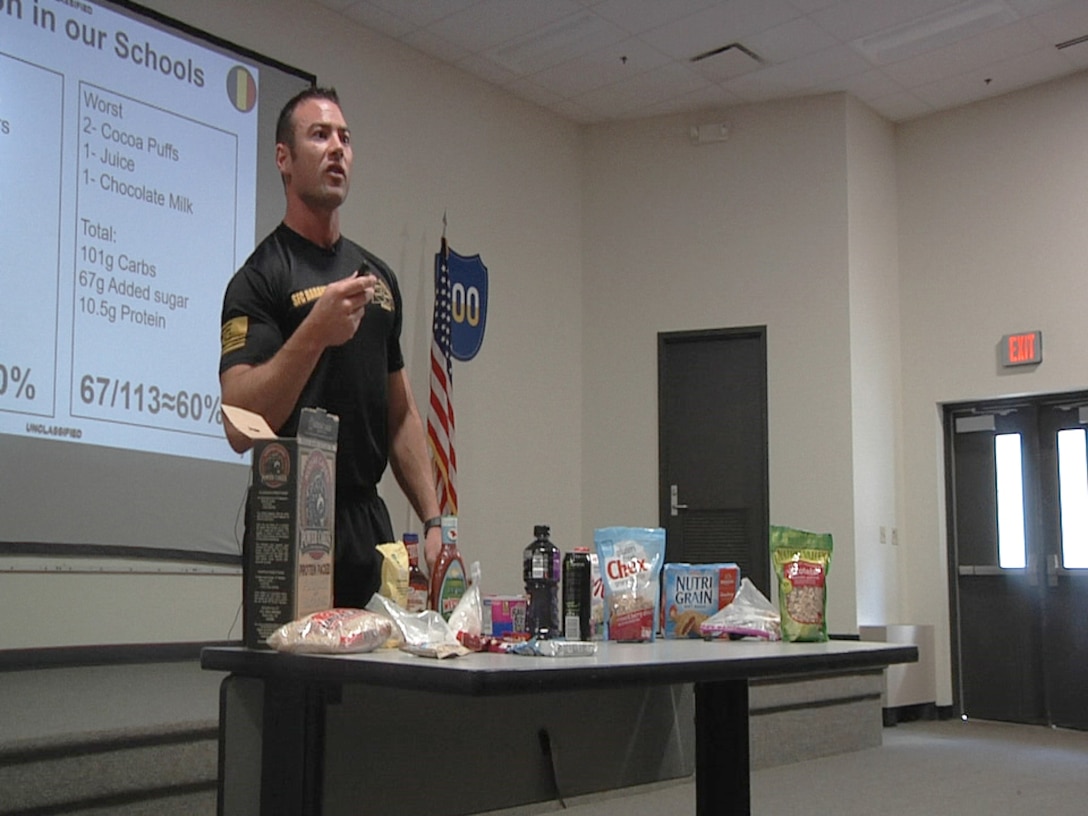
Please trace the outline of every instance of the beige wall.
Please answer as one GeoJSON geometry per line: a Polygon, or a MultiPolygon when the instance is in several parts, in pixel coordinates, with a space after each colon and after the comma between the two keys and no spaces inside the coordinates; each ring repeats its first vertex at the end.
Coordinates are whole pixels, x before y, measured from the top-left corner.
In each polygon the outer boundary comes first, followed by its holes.
{"type": "Polygon", "coordinates": [[[1088,386],[1084,315],[1088,297],[1088,229],[1084,226],[1088,204],[1088,75],[1084,74],[901,126],[897,132],[904,446],[900,537],[906,612],[911,622],[936,624],[939,694],[947,703],[951,696],[948,620],[947,545],[940,412],[941,403],[1014,395],[1079,390],[1088,386]],[[1044,339],[1044,360],[1040,366],[1001,370],[997,364],[997,344],[1004,333],[1041,329],[1044,339]]]}
{"type": "Polygon", "coordinates": [[[771,522],[834,534],[838,548],[831,575],[830,616],[835,631],[854,630],[849,299],[845,125],[845,97],[838,95],[733,109],[695,121],[729,123],[729,141],[696,146],[688,138],[689,116],[595,126],[587,132],[585,164],[585,220],[583,537],[602,524],[657,524],[657,393],[656,338],[658,332],[749,325],[767,325],[768,357],[771,522]]]}
{"type": "Polygon", "coordinates": [[[853,442],[854,543],[856,551],[857,624],[862,625],[902,620],[897,519],[897,494],[900,429],[900,370],[896,184],[894,127],[860,103],[849,99],[847,107],[847,173],[849,204],[850,348],[853,442]]]}

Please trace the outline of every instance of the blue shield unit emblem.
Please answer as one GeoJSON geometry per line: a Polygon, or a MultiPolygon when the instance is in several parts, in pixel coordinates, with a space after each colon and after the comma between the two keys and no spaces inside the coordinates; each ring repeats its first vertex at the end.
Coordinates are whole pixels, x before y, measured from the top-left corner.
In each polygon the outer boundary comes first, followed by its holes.
{"type": "Polygon", "coordinates": [[[450,352],[457,361],[468,361],[474,358],[482,345],[486,324],[488,297],[488,272],[479,255],[463,256],[448,250],[448,265],[450,292],[451,344],[450,352]]]}

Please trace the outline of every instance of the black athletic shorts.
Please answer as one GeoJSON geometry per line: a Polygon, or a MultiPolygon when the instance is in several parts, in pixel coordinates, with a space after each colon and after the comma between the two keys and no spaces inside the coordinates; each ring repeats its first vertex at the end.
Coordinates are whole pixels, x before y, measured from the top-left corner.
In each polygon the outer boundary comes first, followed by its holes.
{"type": "Polygon", "coordinates": [[[359,491],[336,491],[336,520],[333,575],[334,579],[334,604],[338,607],[363,608],[380,587],[383,556],[377,551],[377,545],[395,540],[387,507],[375,489],[359,491]]]}

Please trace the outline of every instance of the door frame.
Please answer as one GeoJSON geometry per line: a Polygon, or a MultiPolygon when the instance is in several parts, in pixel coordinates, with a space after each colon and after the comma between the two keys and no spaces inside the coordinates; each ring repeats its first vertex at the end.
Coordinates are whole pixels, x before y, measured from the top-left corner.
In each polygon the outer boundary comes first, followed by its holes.
{"type": "MultiPolygon", "coordinates": [[[[1025,522],[1029,535],[1041,542],[1048,533],[1044,528],[1048,522],[1043,518],[1042,469],[1046,456],[1038,434],[1039,414],[1045,408],[1068,403],[1083,403],[1088,397],[1088,390],[940,403],[944,448],[946,554],[949,612],[951,673],[954,715],[964,716],[961,621],[960,611],[959,558],[956,518],[956,498],[954,472],[955,414],[971,409],[981,415],[1028,409],[1034,413],[1032,462],[1024,464],[1035,472],[1032,479],[1025,478],[1025,502],[1030,505],[1026,510],[1025,522]]],[[[1031,553],[1024,575],[1034,570],[1039,581],[1046,581],[1045,571],[1030,561],[1031,553]]],[[[1050,705],[1044,701],[1044,716],[1050,720],[1050,705]]],[[[1046,647],[1040,643],[1040,660],[1046,647]]],[[[1045,686],[1046,677],[1040,679],[1045,686]]]]}
{"type": "Polygon", "coordinates": [[[659,332],[657,337],[658,353],[658,470],[659,526],[668,529],[670,515],[669,476],[669,459],[665,433],[663,429],[667,410],[665,390],[668,379],[667,355],[666,351],[669,346],[706,340],[741,339],[758,341],[762,358],[761,380],[762,402],[760,411],[761,423],[760,432],[766,443],[762,452],[761,465],[762,515],[755,521],[762,532],[763,552],[753,573],[748,576],[761,591],[770,592],[771,574],[769,550],[770,509],[769,504],[769,436],[768,345],[766,324],[745,326],[659,332]]]}

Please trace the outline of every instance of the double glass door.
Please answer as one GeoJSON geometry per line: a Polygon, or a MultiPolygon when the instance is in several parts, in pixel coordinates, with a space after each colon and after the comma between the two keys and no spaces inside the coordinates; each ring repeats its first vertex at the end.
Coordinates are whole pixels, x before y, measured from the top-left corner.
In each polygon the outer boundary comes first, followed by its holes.
{"type": "Polygon", "coordinates": [[[959,709],[970,717],[1088,729],[1088,393],[992,403],[948,406],[945,412],[948,463],[950,551],[953,606],[954,677],[959,709]]]}

